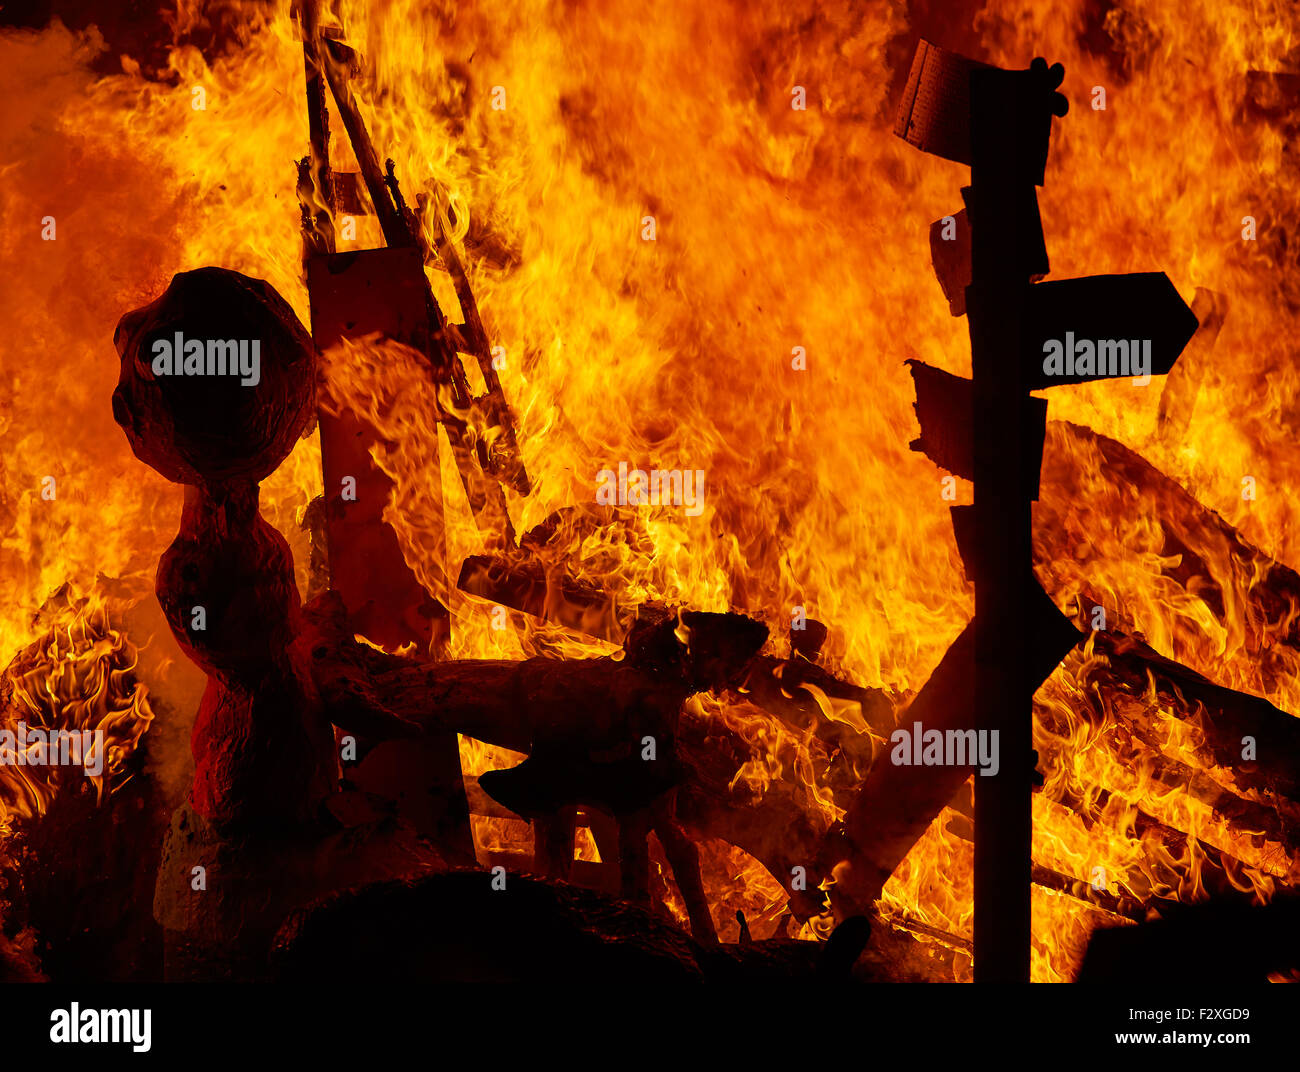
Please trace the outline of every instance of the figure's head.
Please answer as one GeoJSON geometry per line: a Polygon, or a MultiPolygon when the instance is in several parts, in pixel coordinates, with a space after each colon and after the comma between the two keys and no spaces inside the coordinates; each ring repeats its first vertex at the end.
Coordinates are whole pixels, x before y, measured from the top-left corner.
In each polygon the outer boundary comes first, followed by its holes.
{"type": "Polygon", "coordinates": [[[191,485],[240,479],[261,481],[279,466],[312,419],[314,404],[314,353],[311,339],[286,302],[265,282],[217,267],[177,273],[164,293],[152,303],[123,315],[113,338],[122,362],[119,382],[113,396],[113,412],[138,458],[171,480],[191,485]]]}

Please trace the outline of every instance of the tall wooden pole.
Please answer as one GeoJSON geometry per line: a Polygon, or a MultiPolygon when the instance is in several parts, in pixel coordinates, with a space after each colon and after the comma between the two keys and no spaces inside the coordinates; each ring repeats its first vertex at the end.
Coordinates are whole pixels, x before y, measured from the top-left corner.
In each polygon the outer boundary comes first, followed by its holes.
{"type": "MultiPolygon", "coordinates": [[[[970,451],[964,450],[962,431],[926,427],[913,446],[975,484],[974,532],[968,532],[963,507],[952,511],[963,558],[974,573],[976,612],[974,621],[976,729],[997,743],[998,773],[975,773],[974,970],[976,981],[1029,981],[1032,791],[1037,779],[1032,741],[1032,695],[1052,667],[1078,639],[1071,627],[1056,628],[1032,569],[1031,504],[1037,495],[1046,405],[1031,402],[1028,392],[1075,383],[1134,376],[1136,383],[1168,373],[1199,324],[1164,273],[1094,276],[1031,286],[1050,272],[1035,193],[1044,180],[1052,116],[1065,116],[1069,105],[1057,90],[1065,70],[1038,57],[1022,72],[998,69],[920,41],[896,119],[895,133],[921,150],[971,166],[972,186],[963,190],[970,227],[969,276],[964,276],[960,247],[935,260],[954,316],[963,312],[952,291],[963,277],[972,351],[970,451]],[[1063,339],[1085,340],[1077,369],[1072,352],[1065,365],[1063,339]],[[1097,356],[1091,340],[1105,340],[1112,357],[1105,367],[1097,356]],[[1139,370],[1128,365],[1140,339],[1146,367],[1139,370]]],[[[939,241],[950,240],[956,216],[939,223],[939,241]]],[[[960,377],[945,376],[945,390],[960,392],[960,377]]]]}
{"type": "Polygon", "coordinates": [[[1025,416],[1028,391],[1022,370],[1023,336],[1030,279],[1047,271],[1035,191],[1045,162],[1050,121],[1046,63],[1038,60],[1030,71],[973,70],[970,77],[971,186],[967,193],[972,245],[972,282],[966,293],[972,356],[976,541],[978,560],[975,577],[977,728],[997,736],[1000,765],[996,776],[975,775],[974,930],[976,981],[1029,981],[1032,805],[1035,757],[1032,746],[1032,683],[1027,661],[1029,606],[1032,585],[1031,502],[1034,492],[1027,459],[1038,457],[1025,416]]]}

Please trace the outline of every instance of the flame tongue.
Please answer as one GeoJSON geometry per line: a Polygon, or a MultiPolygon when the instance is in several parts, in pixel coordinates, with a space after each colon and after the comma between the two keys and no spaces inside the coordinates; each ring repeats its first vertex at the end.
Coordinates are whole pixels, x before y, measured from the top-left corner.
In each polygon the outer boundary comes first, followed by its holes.
{"type": "Polygon", "coordinates": [[[65,588],[46,605],[41,615],[45,633],[18,653],[0,677],[0,739],[11,733],[16,741],[29,741],[23,759],[8,754],[0,765],[0,830],[14,821],[42,815],[57,792],[86,777],[100,798],[120,788],[130,778],[130,759],[153,718],[145,686],[136,681],[137,649],[113,623],[100,596],[79,597],[65,588]],[[59,748],[55,742],[60,733],[75,746],[59,748]]]}

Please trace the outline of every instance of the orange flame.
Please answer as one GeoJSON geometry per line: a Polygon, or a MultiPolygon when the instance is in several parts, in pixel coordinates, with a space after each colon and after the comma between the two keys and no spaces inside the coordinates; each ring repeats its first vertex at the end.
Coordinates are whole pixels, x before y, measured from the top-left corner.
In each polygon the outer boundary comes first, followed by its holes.
{"type": "Polygon", "coordinates": [[[83,769],[46,761],[55,750],[27,746],[22,764],[15,753],[0,763],[0,833],[11,828],[15,819],[28,819],[42,815],[57,792],[75,778],[84,777],[94,786],[98,799],[121,788],[130,778],[128,762],[154,717],[148,701],[148,687],[136,681],[137,650],[128,638],[112,625],[102,597],[79,597],[66,588],[48,605],[41,617],[45,632],[10,662],[0,687],[0,730],[20,735],[20,728],[94,735],[93,751],[72,753],[83,769]]]}

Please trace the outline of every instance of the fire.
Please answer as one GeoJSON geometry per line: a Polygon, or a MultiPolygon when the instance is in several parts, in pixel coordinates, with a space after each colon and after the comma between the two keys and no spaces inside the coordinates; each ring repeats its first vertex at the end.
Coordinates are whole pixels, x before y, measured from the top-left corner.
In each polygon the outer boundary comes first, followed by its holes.
{"type": "MultiPolygon", "coordinates": [[[[774,1],[721,5],[679,0],[653,17],[614,2],[451,4],[344,0],[338,16],[363,65],[354,87],[379,151],[393,158],[407,201],[445,210],[494,346],[534,492],[508,501],[519,534],[569,507],[552,543],[578,574],[629,604],[654,601],[749,613],[770,621],[779,648],[794,607],[831,627],[823,663],[850,680],[907,696],[919,688],[973,611],[937,470],[907,445],[917,435],[907,357],[968,374],[966,324],[949,316],[927,260],[929,222],[959,208],[963,169],[913,152],[891,135],[891,79],[913,41],[898,4],[831,2],[811,17],[774,1]],[[620,463],[708,474],[701,516],[667,508],[594,515],[596,473],[620,463]]],[[[307,151],[301,45],[287,0],[246,6],[222,52],[176,44],[158,78],[124,55],[119,73],[92,74],[103,38],[62,28],[0,37],[5,185],[0,252],[7,264],[0,411],[0,665],[36,637],[26,618],[57,586],[108,576],[147,581],[175,531],[181,493],[135,463],[111,419],[112,326],[122,311],[160,292],[172,273],[213,263],[269,281],[308,323],[293,162],[307,151]],[[40,242],[37,220],[56,217],[58,239],[40,242]]],[[[1120,381],[1050,393],[1051,413],[1124,442],[1277,560],[1300,565],[1300,506],[1294,496],[1295,265],[1287,260],[1300,177],[1277,125],[1251,111],[1252,74],[1293,68],[1300,16],[1290,3],[1126,0],[1100,19],[1084,0],[992,0],[956,48],[1017,68],[1039,54],[1065,65],[1071,114],[1056,126],[1041,207],[1054,278],[1164,268],[1185,297],[1206,286],[1231,303],[1213,358],[1185,371],[1199,387],[1180,435],[1161,430],[1161,388],[1120,381]],[[1243,216],[1258,221],[1258,241],[1242,241],[1243,216]]],[[[1195,549],[1226,593],[1222,615],[1209,610],[1197,581],[1171,581],[1159,520],[1169,504],[1117,491],[1099,460],[1055,430],[1049,437],[1039,518],[1056,518],[1063,548],[1039,574],[1063,609],[1087,594],[1117,612],[1156,649],[1218,682],[1300,712],[1296,654],[1279,646],[1285,623],[1258,623],[1247,610],[1258,579],[1211,539],[1195,549]]],[[[1091,651],[1072,654],[1039,693],[1038,748],[1047,783],[1035,803],[1035,862],[1086,884],[1101,867],[1108,892],[1195,898],[1203,843],[1250,864],[1244,889],[1295,876],[1297,859],[1232,829],[1219,814],[1153,778],[1154,750],[1088,719],[1091,651]],[[1192,836],[1180,850],[1133,826],[1138,811],[1192,836]],[[1066,795],[1098,808],[1091,830],[1059,802],[1066,795]]],[[[408,352],[361,342],[329,356],[331,404],[367,408],[397,447],[375,459],[398,485],[390,511],[407,561],[453,613],[452,657],[607,654],[614,645],[516,615],[494,630],[485,604],[454,589],[457,564],[483,549],[446,443],[437,452],[429,378],[408,352]]],[[[956,977],[969,977],[970,845],[945,810],[887,885],[880,909],[953,951],[956,977]]],[[[53,694],[71,704],[75,684],[97,699],[74,715],[117,733],[119,767],[149,723],[144,691],[111,693],[134,659],[123,636],[108,651],[83,624],[79,644],[42,640],[53,694]]],[[[780,882],[737,848],[709,842],[701,847],[707,888],[722,937],[736,938],[735,908],[765,937],[786,898],[780,882]]],[[[829,823],[843,813],[819,783],[810,743],[735,704],[708,704],[758,748],[740,776],[753,793],[793,770],[829,823]]],[[[1069,979],[1093,925],[1116,920],[1058,891],[1035,887],[1035,978],[1069,979]]],[[[319,444],[311,436],[263,487],[263,512],[289,539],[305,591],[311,550],[302,517],[320,488],[319,444]]],[[[475,820],[480,849],[529,846],[527,834],[489,818],[475,820]]],[[[1184,722],[1151,705],[1172,756],[1194,755],[1184,722]]],[[[519,760],[463,739],[467,775],[519,760]]],[[[171,21],[179,42],[205,23],[204,5],[185,0],[171,21]]],[[[380,246],[377,222],[360,215],[340,250],[380,246]]],[[[152,638],[161,689],[175,648],[164,630],[152,638]]],[[[434,291],[454,321],[461,316],[449,279],[434,271],[434,291]]],[[[333,167],[356,169],[336,121],[333,167]]]]}
{"type": "Polygon", "coordinates": [[[121,788],[131,777],[129,761],[153,719],[146,686],[136,681],[137,653],[135,645],[111,621],[102,595],[80,596],[65,588],[52,598],[38,618],[44,632],[9,663],[0,692],[0,729],[18,736],[34,729],[41,732],[41,746],[27,745],[23,764],[12,754],[0,768],[0,835],[10,830],[15,821],[42,815],[59,789],[84,776],[100,798],[121,788]],[[48,762],[57,752],[48,736],[53,730],[85,736],[89,749],[71,753],[80,766],[48,762]]]}

